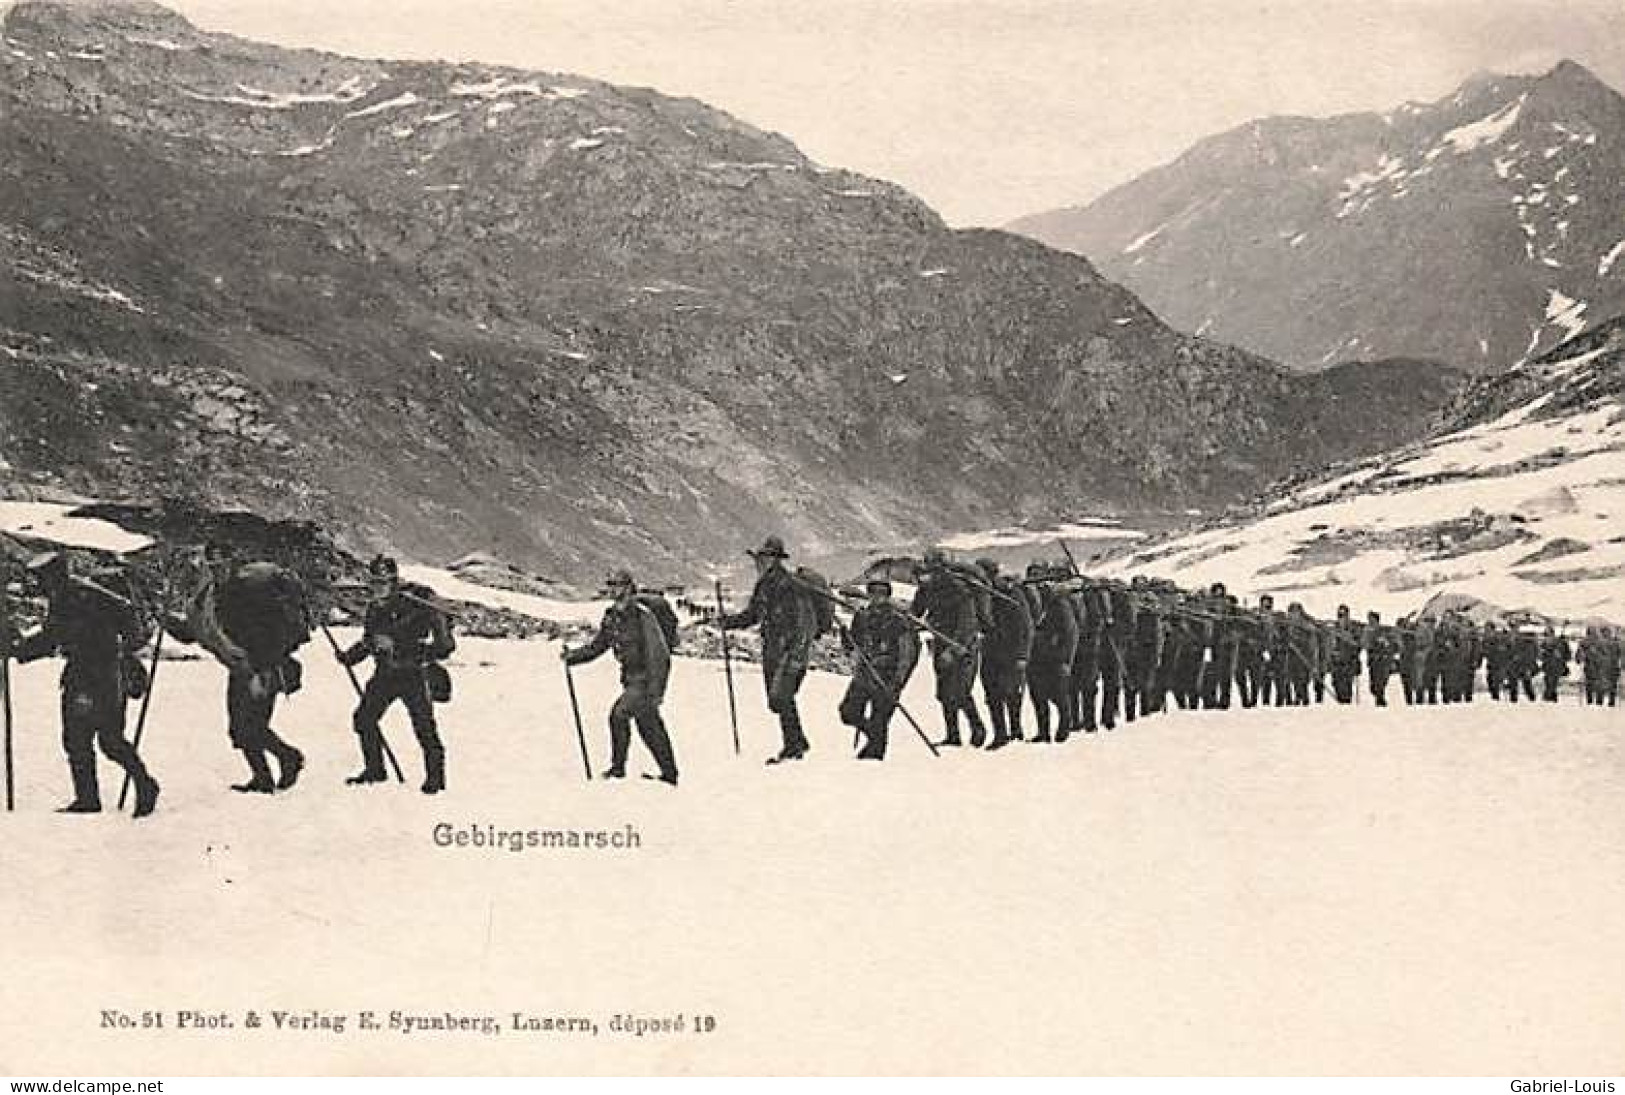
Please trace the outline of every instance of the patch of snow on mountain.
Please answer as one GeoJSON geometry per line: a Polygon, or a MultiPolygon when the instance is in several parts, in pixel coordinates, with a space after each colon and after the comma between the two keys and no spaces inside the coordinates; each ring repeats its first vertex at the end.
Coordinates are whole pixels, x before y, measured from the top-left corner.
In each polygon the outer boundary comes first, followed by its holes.
{"type": "Polygon", "coordinates": [[[1598,266],[1598,276],[1607,277],[1621,257],[1625,254],[1625,239],[1620,239],[1600,260],[1598,266]]]}
{"type": "Polygon", "coordinates": [[[98,519],[73,516],[75,506],[53,503],[18,501],[0,501],[0,530],[14,535],[43,540],[63,546],[105,551],[122,554],[149,547],[152,541],[146,537],[131,533],[112,523],[98,519]]]}
{"type": "Polygon", "coordinates": [[[1167,225],[1164,223],[1136,238],[1123,248],[1122,254],[1135,254],[1159,236],[1167,225]]]}
{"type": "Polygon", "coordinates": [[[1564,329],[1567,333],[1563,341],[1568,341],[1582,333],[1585,329],[1584,313],[1588,302],[1571,299],[1554,288],[1551,292],[1545,314],[1548,322],[1564,329]]]}
{"type": "Polygon", "coordinates": [[[1457,155],[1468,153],[1500,140],[1516,122],[1527,97],[1526,93],[1485,118],[1451,130],[1443,135],[1441,146],[1428,154],[1431,160],[1447,146],[1455,151],[1457,155]]]}
{"type": "Polygon", "coordinates": [[[409,91],[391,99],[383,101],[347,114],[346,118],[363,118],[414,105],[421,101],[415,93],[409,91]]]}

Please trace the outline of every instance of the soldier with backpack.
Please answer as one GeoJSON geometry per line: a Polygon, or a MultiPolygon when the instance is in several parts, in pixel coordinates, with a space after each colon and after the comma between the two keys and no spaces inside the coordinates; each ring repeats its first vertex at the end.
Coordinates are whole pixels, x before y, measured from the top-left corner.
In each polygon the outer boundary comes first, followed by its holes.
{"type": "Polygon", "coordinates": [[[855,613],[850,629],[842,632],[843,645],[855,658],[851,683],[838,708],[842,722],[858,731],[863,739],[857,758],[863,760],[883,760],[887,749],[889,722],[919,656],[919,641],[914,623],[892,599],[892,584],[884,578],[872,578],[866,583],[867,603],[855,613]]]}
{"type": "Polygon", "coordinates": [[[1051,743],[1051,716],[1054,711],[1059,730],[1067,728],[1071,690],[1071,668],[1075,658],[1079,632],[1075,613],[1069,597],[1059,588],[1056,574],[1042,563],[1035,562],[1028,565],[1026,581],[1030,587],[1038,591],[1041,606],[1035,624],[1029,670],[1030,693],[1035,717],[1035,743],[1051,743]]]}
{"type": "Polygon", "coordinates": [[[769,710],[780,718],[782,750],[767,761],[768,765],[801,759],[809,750],[795,698],[808,670],[812,644],[817,636],[827,604],[817,594],[817,584],[810,574],[795,576],[784,566],[789,555],[781,538],[770,535],[759,549],[747,552],[755,564],[758,576],[747,607],[742,612],[717,616],[722,627],[731,630],[760,626],[763,681],[769,710]]]}
{"type": "Polygon", "coordinates": [[[397,563],[387,556],[377,556],[369,564],[369,591],[371,599],[365,614],[363,636],[355,645],[336,654],[342,665],[353,666],[371,657],[375,667],[352,718],[361,747],[364,769],[346,781],[354,786],[381,783],[387,779],[380,719],[397,700],[405,706],[424,759],[425,779],[421,789],[427,795],[445,790],[445,750],[438,733],[426,671],[444,660],[456,649],[449,619],[427,586],[400,581],[397,563]]]}
{"type": "Polygon", "coordinates": [[[979,576],[965,573],[964,569],[949,561],[944,551],[933,547],[924,554],[919,570],[919,586],[910,612],[931,628],[933,665],[936,676],[936,695],[941,707],[945,729],[944,746],[960,747],[959,716],[963,714],[969,730],[969,744],[980,749],[987,741],[987,732],[974,701],[973,686],[979,674],[983,634],[991,628],[991,597],[979,576]]]}
{"type": "MultiPolygon", "coordinates": [[[[101,802],[95,748],[123,769],[135,786],[134,818],[141,818],[153,813],[160,789],[124,732],[127,701],[133,697],[132,656],[145,642],[146,630],[132,603],[98,583],[72,574],[66,555],[51,552],[33,559],[27,567],[48,599],[48,611],[40,631],[23,639],[10,651],[20,664],[59,654],[65,659],[60,681],[62,737],[75,797],[61,812],[79,814],[100,812],[101,802]]],[[[2,634],[0,641],[11,647],[11,635],[2,634]]]]}
{"type": "Polygon", "coordinates": [[[671,741],[660,711],[669,680],[671,656],[676,640],[676,616],[664,597],[658,594],[640,594],[630,573],[623,570],[613,573],[606,584],[613,602],[606,611],[596,636],[586,645],[574,650],[561,645],[560,657],[570,666],[585,664],[612,650],[620,666],[622,692],[610,709],[611,761],[601,778],[624,779],[633,723],[659,768],[658,780],[676,787],[679,774],[671,741]]]}
{"type": "Polygon", "coordinates": [[[238,565],[224,546],[211,544],[206,550],[204,580],[188,601],[186,617],[167,620],[166,628],[180,640],[204,646],[228,671],[226,701],[229,742],[244,755],[251,779],[231,787],[236,792],[268,794],[293,787],[304,765],[304,754],[281,738],[270,725],[278,695],[298,691],[303,674],[292,653],[308,640],[311,628],[303,584],[296,575],[275,563],[260,561],[238,565]],[[273,779],[269,758],[277,761],[278,773],[273,779]]]}
{"type": "Polygon", "coordinates": [[[1022,738],[1021,715],[1033,629],[1030,605],[1019,583],[999,573],[998,563],[989,557],[976,561],[992,594],[992,626],[988,634],[981,670],[981,678],[992,724],[993,736],[989,749],[997,749],[1022,738]]]}

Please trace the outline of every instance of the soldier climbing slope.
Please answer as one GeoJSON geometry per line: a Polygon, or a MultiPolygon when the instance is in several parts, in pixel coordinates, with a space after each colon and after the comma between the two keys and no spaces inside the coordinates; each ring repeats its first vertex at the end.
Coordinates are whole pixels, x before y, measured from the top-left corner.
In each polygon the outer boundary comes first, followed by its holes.
{"type": "Polygon", "coordinates": [[[231,787],[237,792],[266,794],[293,787],[304,765],[304,754],[281,738],[271,726],[277,695],[299,690],[302,672],[292,653],[309,638],[311,624],[302,583],[297,576],[277,564],[261,561],[237,565],[225,545],[211,544],[206,550],[204,580],[189,599],[185,618],[166,619],[166,628],[180,640],[204,646],[228,670],[226,700],[229,741],[245,757],[251,779],[231,787]],[[269,758],[277,760],[278,774],[273,779],[269,758]]]}
{"type": "Polygon", "coordinates": [[[574,650],[561,645],[560,657],[570,666],[585,664],[612,650],[620,666],[622,693],[613,704],[608,717],[611,739],[611,760],[603,779],[624,779],[633,722],[659,769],[658,779],[675,787],[678,782],[678,771],[670,738],[660,711],[670,677],[672,642],[667,629],[675,630],[675,615],[664,625],[656,607],[640,599],[632,574],[620,569],[611,575],[605,585],[614,602],[607,608],[597,634],[587,645],[574,650]]]}
{"type": "Polygon", "coordinates": [[[842,631],[843,647],[854,655],[853,676],[838,709],[843,723],[854,728],[861,737],[858,760],[883,760],[887,751],[890,721],[902,692],[917,663],[920,646],[914,623],[892,598],[892,584],[882,577],[866,582],[867,602],[855,613],[850,629],[842,631]]]}
{"type": "MultiPolygon", "coordinates": [[[[145,687],[145,675],[134,656],[144,643],[144,628],[132,604],[93,581],[72,575],[66,555],[52,552],[32,559],[27,568],[48,598],[49,610],[41,630],[19,641],[12,653],[22,664],[59,654],[66,660],[60,679],[62,740],[75,795],[62,813],[95,813],[102,810],[95,747],[127,773],[135,789],[134,818],[146,817],[154,811],[160,788],[124,734],[127,701],[145,687]]],[[[0,635],[0,642],[10,643],[10,635],[0,635]]]]}
{"type": "Polygon", "coordinates": [[[1021,715],[1033,630],[1030,605],[1019,584],[1009,577],[1000,575],[997,561],[985,558],[976,561],[991,591],[992,626],[987,635],[981,668],[981,678],[993,729],[991,748],[997,749],[1011,741],[1022,739],[1021,715]]]}
{"type": "Polygon", "coordinates": [[[769,536],[759,549],[747,552],[755,564],[758,576],[747,607],[739,613],[716,616],[708,611],[707,618],[717,619],[728,630],[760,626],[763,681],[769,710],[779,718],[782,737],[781,751],[766,762],[772,764],[801,759],[810,749],[795,698],[808,670],[812,644],[818,631],[818,608],[809,589],[798,583],[784,565],[789,556],[780,537],[769,536]]]}
{"type": "Polygon", "coordinates": [[[351,667],[371,657],[375,667],[352,718],[362,751],[363,769],[346,782],[353,784],[381,783],[387,778],[380,718],[396,700],[404,704],[423,755],[425,779],[421,789],[427,795],[445,790],[445,750],[439,735],[425,671],[448,657],[456,648],[447,612],[437,605],[433,591],[422,585],[401,582],[395,560],[379,555],[369,565],[369,603],[365,615],[363,636],[355,645],[337,655],[340,662],[351,667]]]}
{"type": "Polygon", "coordinates": [[[920,582],[910,611],[933,630],[930,642],[936,681],[936,695],[940,705],[945,729],[944,746],[960,747],[959,714],[964,714],[971,746],[980,748],[986,743],[986,730],[976,706],[972,689],[979,673],[984,631],[991,627],[991,599],[981,587],[980,579],[960,574],[939,548],[926,551],[919,570],[920,582]]]}

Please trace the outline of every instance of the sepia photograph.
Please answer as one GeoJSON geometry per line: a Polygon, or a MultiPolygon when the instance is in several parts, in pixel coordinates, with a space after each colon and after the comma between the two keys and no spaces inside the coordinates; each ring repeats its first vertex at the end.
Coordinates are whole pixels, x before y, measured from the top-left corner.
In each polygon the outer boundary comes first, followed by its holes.
{"type": "Polygon", "coordinates": [[[1625,5],[1591,0],[0,0],[0,1069],[15,1090],[161,1092],[166,1078],[911,1077],[1492,1077],[1495,1091],[1614,1092],[1625,1052],[1625,5]]]}

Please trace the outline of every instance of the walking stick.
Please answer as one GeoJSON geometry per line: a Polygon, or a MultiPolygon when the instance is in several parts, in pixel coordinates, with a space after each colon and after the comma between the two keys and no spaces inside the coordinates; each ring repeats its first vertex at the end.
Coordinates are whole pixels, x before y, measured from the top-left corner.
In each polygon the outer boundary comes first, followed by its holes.
{"type": "Polygon", "coordinates": [[[13,737],[13,716],[10,686],[10,650],[11,630],[9,592],[5,585],[6,575],[0,575],[0,718],[3,718],[6,810],[11,813],[15,811],[13,737]]]}
{"type": "MultiPolygon", "coordinates": [[[[902,686],[900,684],[895,700],[896,710],[902,714],[934,757],[940,758],[940,752],[901,701],[902,686]]],[[[853,651],[874,680],[878,682],[883,679],[875,670],[872,664],[856,643],[853,643],[853,651]]]]}
{"type": "MultiPolygon", "coordinates": [[[[163,616],[168,600],[170,585],[166,574],[164,585],[159,596],[158,610],[155,614],[157,630],[146,687],[142,698],[132,742],[132,747],[139,752],[145,724],[155,689],[161,654],[166,632],[163,616]]],[[[130,772],[126,771],[117,803],[117,810],[123,811],[132,783],[130,772]]]]}
{"type": "Polygon", "coordinates": [[[586,780],[590,783],[592,779],[592,774],[585,736],[570,664],[564,661],[563,665],[569,698],[586,780]]]}
{"type": "MultiPolygon", "coordinates": [[[[380,732],[380,741],[383,752],[397,782],[404,783],[404,776],[393,751],[387,740],[380,732]]],[[[321,620],[319,626],[335,655],[342,655],[342,651],[326,620],[321,620]]],[[[341,662],[358,699],[364,695],[364,691],[353,669],[349,664],[341,662]]]]}
{"type": "Polygon", "coordinates": [[[715,582],[715,590],[718,612],[718,625],[720,630],[733,742],[736,756],[740,755],[741,750],[735,691],[731,662],[731,655],[727,628],[723,622],[725,615],[721,581],[719,577],[715,582]]]}

